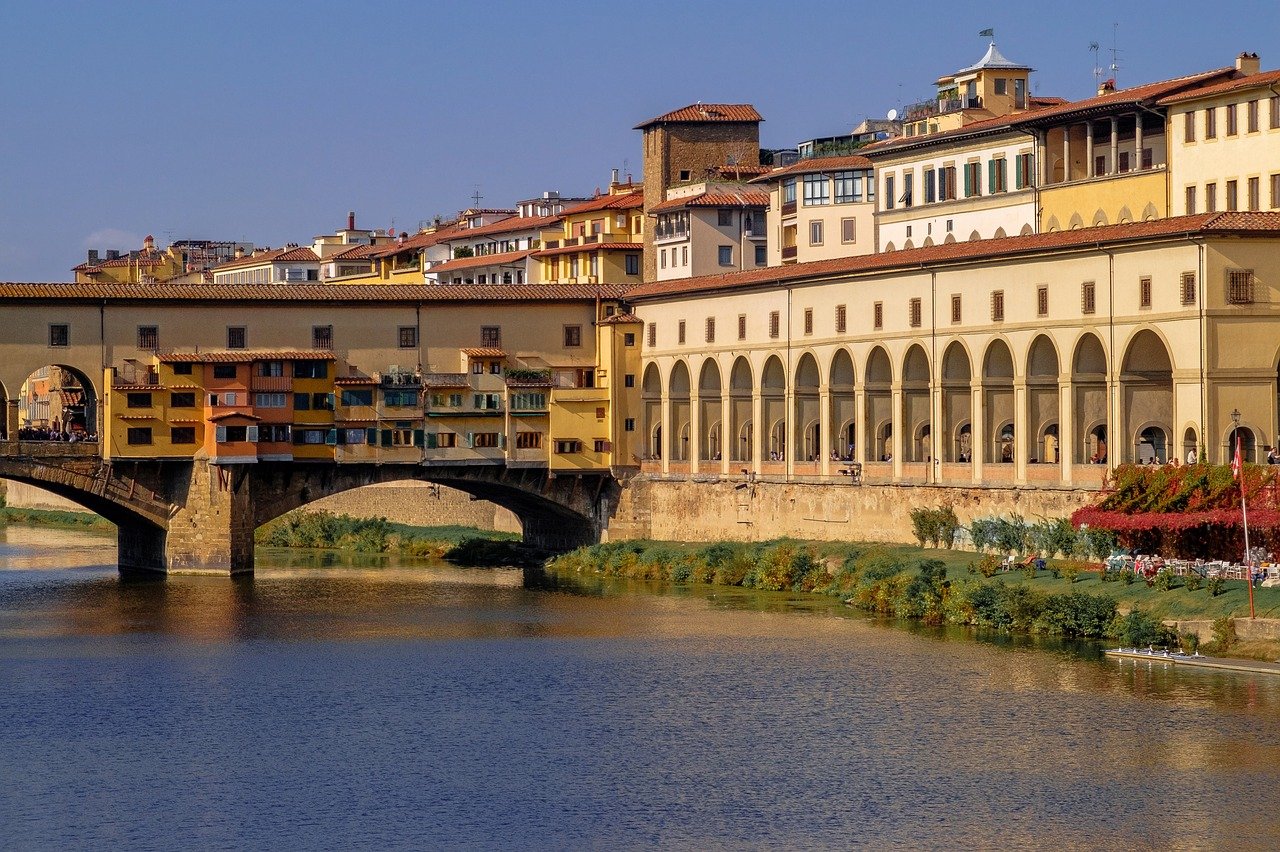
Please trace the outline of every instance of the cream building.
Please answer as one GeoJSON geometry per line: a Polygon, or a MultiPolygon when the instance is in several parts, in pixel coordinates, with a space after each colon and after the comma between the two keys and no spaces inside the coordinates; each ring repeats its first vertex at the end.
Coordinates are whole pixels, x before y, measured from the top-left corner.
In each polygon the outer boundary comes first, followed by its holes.
{"type": "Polygon", "coordinates": [[[876,186],[871,161],[859,154],[806,159],[752,180],[767,187],[769,193],[768,226],[768,257],[770,266],[865,254],[875,251],[874,215],[876,186]]]}
{"type": "Polygon", "coordinates": [[[1274,307],[1280,300],[1280,222],[1272,213],[1210,215],[947,245],[681,281],[655,282],[631,289],[627,297],[645,324],[645,368],[641,387],[646,470],[667,475],[749,473],[798,479],[834,477],[854,462],[870,482],[1097,487],[1105,470],[1121,462],[1166,461],[1195,450],[1201,458],[1224,462],[1233,408],[1241,412],[1247,452],[1254,460],[1280,431],[1274,307]],[[680,326],[709,331],[680,339],[680,326]]]}
{"type": "Polygon", "coordinates": [[[668,189],[667,200],[649,208],[648,215],[654,220],[653,229],[654,251],[658,253],[657,276],[658,281],[722,273],[729,270],[754,268],[767,265],[766,234],[766,209],[770,200],[765,191],[739,183],[702,181],[668,189]]]}

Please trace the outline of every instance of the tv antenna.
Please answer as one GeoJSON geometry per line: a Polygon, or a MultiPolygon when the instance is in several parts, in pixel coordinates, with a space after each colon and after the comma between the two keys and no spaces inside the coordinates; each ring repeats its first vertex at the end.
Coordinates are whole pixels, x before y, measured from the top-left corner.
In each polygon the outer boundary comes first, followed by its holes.
{"type": "Polygon", "coordinates": [[[1119,65],[1119,55],[1121,52],[1118,46],[1117,40],[1118,36],[1118,22],[1113,22],[1113,44],[1110,50],[1111,56],[1111,62],[1109,67],[1111,78],[1116,85],[1119,89],[1118,79],[1119,65]]]}
{"type": "Polygon", "coordinates": [[[480,202],[484,196],[479,192],[479,185],[474,185],[474,191],[471,197],[474,203],[474,207],[478,209],[480,205],[480,202]]]}
{"type": "Polygon", "coordinates": [[[1095,79],[1095,92],[1100,88],[1102,80],[1103,70],[1099,63],[1099,58],[1100,46],[1098,42],[1094,41],[1089,43],[1089,50],[1093,55],[1093,64],[1092,73],[1095,79]]]}

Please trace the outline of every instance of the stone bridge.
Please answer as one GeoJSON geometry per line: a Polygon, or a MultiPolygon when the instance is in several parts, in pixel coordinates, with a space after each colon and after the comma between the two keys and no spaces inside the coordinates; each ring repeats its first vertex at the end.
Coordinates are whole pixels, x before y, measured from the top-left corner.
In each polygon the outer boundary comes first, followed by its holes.
{"type": "Polygon", "coordinates": [[[0,478],[33,484],[87,507],[118,527],[118,560],[121,571],[235,574],[252,572],[254,552],[253,532],[258,526],[321,498],[366,485],[409,480],[430,482],[454,488],[509,509],[520,519],[525,543],[551,550],[562,550],[597,541],[618,503],[619,485],[609,473],[553,474],[542,468],[514,468],[492,464],[349,464],[282,462],[216,466],[202,460],[103,461],[95,444],[11,441],[0,443],[0,478]]]}

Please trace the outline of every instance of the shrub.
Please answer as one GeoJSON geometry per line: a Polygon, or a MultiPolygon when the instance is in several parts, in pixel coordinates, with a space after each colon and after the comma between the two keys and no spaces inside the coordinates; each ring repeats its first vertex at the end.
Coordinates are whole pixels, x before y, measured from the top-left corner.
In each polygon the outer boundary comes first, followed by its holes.
{"type": "Polygon", "coordinates": [[[997,556],[990,554],[984,554],[979,560],[977,564],[977,570],[983,577],[988,578],[992,577],[1000,571],[1001,561],[997,556]]]}
{"type": "Polygon", "coordinates": [[[1135,609],[1119,619],[1115,633],[1122,646],[1133,647],[1151,646],[1161,642],[1163,637],[1160,624],[1151,616],[1139,609],[1135,609]]]}
{"type": "Polygon", "coordinates": [[[1211,577],[1208,582],[1208,590],[1211,596],[1215,597],[1222,593],[1224,582],[1221,577],[1211,577]]]}
{"type": "Polygon", "coordinates": [[[1108,633],[1116,617],[1116,601],[1108,596],[1092,595],[1080,591],[1048,596],[1037,625],[1051,632],[1070,637],[1102,637],[1108,633]]]}
{"type": "Polygon", "coordinates": [[[1197,634],[1190,632],[1186,632],[1179,635],[1179,644],[1182,651],[1187,654],[1196,654],[1200,645],[1200,640],[1197,634]]]}
{"type": "Polygon", "coordinates": [[[1080,572],[1080,567],[1077,563],[1071,562],[1065,562],[1059,569],[1062,576],[1067,580],[1069,584],[1074,584],[1076,578],[1080,572]]]}
{"type": "Polygon", "coordinates": [[[1214,620],[1211,627],[1215,649],[1220,652],[1228,650],[1238,641],[1234,620],[1229,616],[1224,616],[1214,620]]]}
{"type": "Polygon", "coordinates": [[[1136,575],[1134,571],[1130,569],[1125,569],[1120,572],[1120,581],[1126,586],[1132,585],[1136,578],[1136,575]]]}
{"type": "Polygon", "coordinates": [[[1197,591],[1202,587],[1204,580],[1199,574],[1193,573],[1189,573],[1184,580],[1185,587],[1190,591],[1197,591]]]}
{"type": "Polygon", "coordinates": [[[1173,573],[1169,571],[1160,571],[1156,576],[1154,580],[1154,586],[1157,590],[1166,592],[1174,588],[1174,581],[1175,577],[1173,573]]]}

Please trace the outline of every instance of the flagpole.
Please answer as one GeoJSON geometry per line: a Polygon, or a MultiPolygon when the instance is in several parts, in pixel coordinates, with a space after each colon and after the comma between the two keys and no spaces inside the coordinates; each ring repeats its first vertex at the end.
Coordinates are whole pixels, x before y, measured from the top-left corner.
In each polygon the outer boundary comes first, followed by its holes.
{"type": "Polygon", "coordinates": [[[1235,449],[1232,467],[1235,475],[1239,480],[1242,517],[1244,532],[1244,556],[1245,578],[1247,584],[1250,610],[1250,619],[1255,619],[1255,609],[1253,589],[1253,574],[1250,558],[1250,548],[1245,483],[1239,426],[1240,413],[1237,408],[1231,414],[1234,424],[1235,449]]]}

